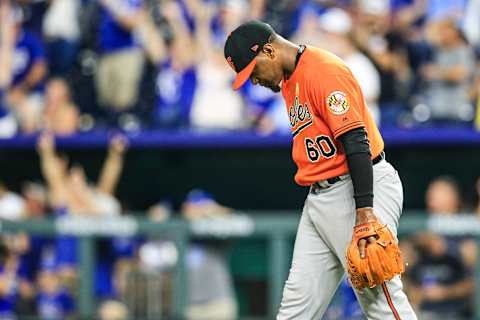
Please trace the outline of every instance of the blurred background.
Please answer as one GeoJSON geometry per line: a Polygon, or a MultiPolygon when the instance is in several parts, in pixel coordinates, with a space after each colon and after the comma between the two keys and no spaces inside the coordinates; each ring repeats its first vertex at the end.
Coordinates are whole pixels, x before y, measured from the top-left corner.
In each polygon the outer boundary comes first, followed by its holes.
{"type": "MultiPolygon", "coordinates": [[[[480,277],[477,268],[480,204],[480,99],[480,0],[25,0],[0,0],[0,231],[0,320],[27,319],[92,319],[113,320],[136,319],[273,319],[288,269],[297,224],[307,190],[293,184],[295,167],[290,157],[289,120],[281,97],[266,89],[248,84],[238,92],[230,90],[234,75],[223,58],[225,36],[239,24],[250,19],[261,19],[271,24],[278,33],[296,43],[326,48],[344,59],[358,79],[370,109],[385,138],[387,159],[398,169],[404,184],[405,208],[399,233],[407,267],[404,286],[421,319],[480,319],[480,277]]],[[[351,289],[345,280],[324,319],[363,319],[351,289]]]]}

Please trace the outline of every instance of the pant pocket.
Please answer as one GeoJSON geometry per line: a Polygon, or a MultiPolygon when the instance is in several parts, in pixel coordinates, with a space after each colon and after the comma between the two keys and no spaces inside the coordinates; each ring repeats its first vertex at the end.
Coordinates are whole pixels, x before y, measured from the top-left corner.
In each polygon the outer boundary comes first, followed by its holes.
{"type": "Polygon", "coordinates": [[[401,181],[397,172],[393,169],[391,171],[377,177],[374,182],[374,209],[377,215],[386,223],[396,230],[403,208],[403,190],[401,181]]]}

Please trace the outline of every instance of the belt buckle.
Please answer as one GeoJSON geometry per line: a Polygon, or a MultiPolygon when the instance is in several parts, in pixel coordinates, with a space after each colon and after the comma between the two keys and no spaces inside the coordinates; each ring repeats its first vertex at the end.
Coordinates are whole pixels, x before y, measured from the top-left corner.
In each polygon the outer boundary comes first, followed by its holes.
{"type": "Polygon", "coordinates": [[[322,180],[316,182],[311,185],[311,191],[316,194],[318,194],[320,190],[326,189],[330,187],[336,183],[345,179],[348,175],[341,175],[343,176],[338,176],[333,178],[335,181],[331,183],[331,182],[327,181],[330,179],[326,179],[322,180]]]}
{"type": "Polygon", "coordinates": [[[325,189],[331,186],[331,184],[326,180],[323,180],[316,182],[317,186],[321,189],[325,189]]]}
{"type": "Polygon", "coordinates": [[[326,189],[331,185],[325,180],[321,180],[321,181],[316,182],[311,185],[311,193],[316,194],[318,194],[321,190],[326,189]]]}

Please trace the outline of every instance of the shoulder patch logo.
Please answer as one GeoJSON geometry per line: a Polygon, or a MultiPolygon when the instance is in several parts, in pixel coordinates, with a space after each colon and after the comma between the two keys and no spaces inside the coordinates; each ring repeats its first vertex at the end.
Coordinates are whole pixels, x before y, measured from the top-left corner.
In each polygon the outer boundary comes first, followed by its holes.
{"type": "Polygon", "coordinates": [[[349,110],[349,104],[345,93],[341,91],[333,91],[327,98],[327,105],[330,112],[336,115],[341,115],[345,113],[349,110]]]}

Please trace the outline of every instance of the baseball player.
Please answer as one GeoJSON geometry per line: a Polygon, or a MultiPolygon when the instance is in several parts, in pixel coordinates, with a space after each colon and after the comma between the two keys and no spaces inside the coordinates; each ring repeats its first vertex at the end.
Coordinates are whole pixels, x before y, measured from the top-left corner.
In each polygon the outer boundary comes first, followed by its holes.
{"type": "Polygon", "coordinates": [[[240,26],[231,33],[226,41],[224,51],[227,62],[237,74],[232,88],[237,89],[248,80],[277,92],[281,91],[285,101],[292,132],[293,143],[292,156],[298,167],[295,180],[299,185],[310,187],[298,228],[290,274],[284,288],[283,296],[277,320],[295,319],[300,320],[321,319],[347,270],[364,313],[368,319],[417,319],[403,291],[399,274],[404,270],[396,239],[396,232],[402,208],[403,198],[402,185],[397,172],[385,159],[383,139],[369,113],[359,85],[349,69],[340,58],[324,50],[309,46],[294,44],[279,36],[269,25],[259,21],[250,21],[240,26]]]}

